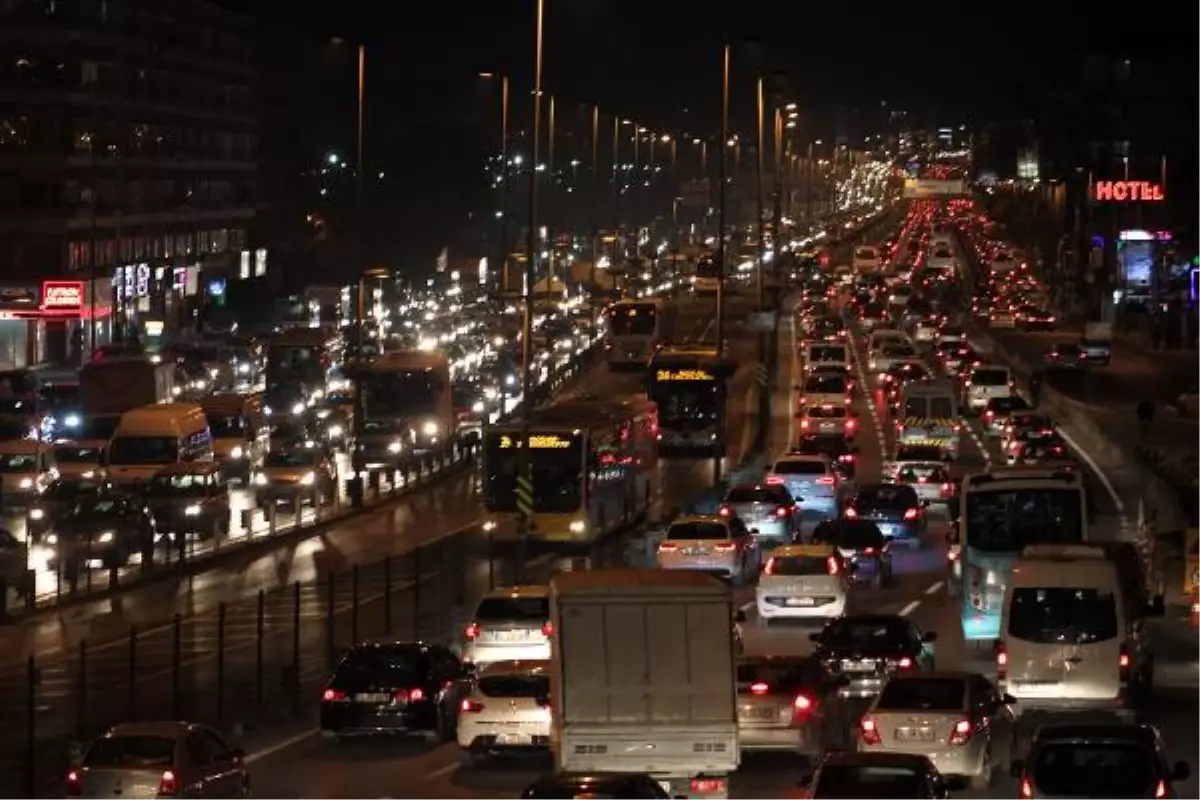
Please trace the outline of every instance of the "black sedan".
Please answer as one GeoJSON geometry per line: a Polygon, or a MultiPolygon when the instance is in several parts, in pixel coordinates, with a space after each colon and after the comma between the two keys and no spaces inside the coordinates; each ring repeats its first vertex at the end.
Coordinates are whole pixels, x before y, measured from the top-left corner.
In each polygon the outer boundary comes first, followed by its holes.
{"type": "Polygon", "coordinates": [[[890,586],[893,581],[892,556],[888,542],[876,524],[867,520],[842,519],[822,521],[811,533],[811,544],[828,544],[837,548],[842,557],[856,565],[852,575],[853,580],[873,583],[881,588],[890,586]]]}
{"type": "Polygon", "coordinates": [[[843,511],[845,518],[873,521],[890,541],[903,541],[913,546],[920,547],[921,539],[927,529],[927,519],[924,506],[913,487],[905,484],[887,483],[862,485],[843,511]]]}
{"type": "Polygon", "coordinates": [[[105,479],[90,479],[61,477],[51,482],[33,503],[27,513],[27,531],[31,539],[36,543],[40,543],[46,533],[71,514],[78,503],[83,500],[98,498],[102,494],[115,493],[116,487],[105,479]]]}
{"type": "Polygon", "coordinates": [[[1043,356],[1043,362],[1047,368],[1056,369],[1082,369],[1089,365],[1087,352],[1078,343],[1066,342],[1060,342],[1052,346],[1043,356]]]}
{"type": "Polygon", "coordinates": [[[110,493],[101,493],[79,500],[68,513],[61,517],[42,540],[53,551],[47,563],[53,570],[61,566],[67,576],[75,575],[80,567],[99,560],[106,567],[125,566],[133,554],[140,553],[144,563],[148,562],[153,553],[157,531],[152,515],[141,498],[133,495],[110,493]]]}
{"type": "Polygon", "coordinates": [[[834,469],[840,472],[845,478],[852,479],[855,475],[859,448],[848,440],[845,436],[840,434],[816,434],[802,437],[790,453],[802,455],[825,455],[831,460],[834,469]]]}
{"type": "Polygon", "coordinates": [[[934,643],[937,637],[935,632],[922,632],[908,619],[899,615],[877,614],[853,614],[832,620],[819,632],[810,637],[816,645],[816,656],[831,677],[843,679],[844,685],[838,692],[846,697],[869,697],[878,693],[891,672],[914,670],[932,670],[935,665],[934,643]]]}
{"type": "Polygon", "coordinates": [[[811,798],[923,798],[929,800],[944,800],[950,791],[959,791],[966,788],[961,778],[942,775],[927,756],[918,754],[831,752],[820,761],[814,772],[801,777],[800,785],[811,798]]]}
{"type": "Polygon", "coordinates": [[[345,738],[375,735],[421,735],[434,742],[447,741],[454,736],[458,705],[468,688],[472,673],[446,646],[404,642],[360,643],[344,655],[326,685],[321,699],[319,728],[324,739],[335,742],[345,738]]]}
{"type": "Polygon", "coordinates": [[[562,798],[629,798],[633,800],[651,800],[671,798],[670,794],[652,776],[642,773],[606,772],[560,772],[545,776],[528,787],[519,797],[534,800],[558,800],[562,798]]]}
{"type": "Polygon", "coordinates": [[[825,672],[818,661],[810,656],[756,656],[739,659],[736,669],[739,745],[743,751],[781,751],[801,754],[816,758],[829,749],[850,746],[847,740],[848,722],[838,690],[841,682],[825,672]]]}

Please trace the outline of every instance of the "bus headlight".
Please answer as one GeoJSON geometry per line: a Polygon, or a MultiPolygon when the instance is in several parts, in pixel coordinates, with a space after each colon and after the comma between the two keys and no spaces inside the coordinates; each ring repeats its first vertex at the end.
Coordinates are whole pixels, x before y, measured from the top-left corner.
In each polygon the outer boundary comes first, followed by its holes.
{"type": "Polygon", "coordinates": [[[578,520],[570,522],[569,526],[570,533],[583,533],[586,529],[586,523],[583,521],[578,520]]]}
{"type": "Polygon", "coordinates": [[[81,419],[79,415],[75,414],[69,414],[63,419],[63,424],[67,427],[78,427],[81,423],[81,419]]]}
{"type": "Polygon", "coordinates": [[[201,506],[194,504],[186,507],[184,511],[185,515],[190,517],[199,516],[201,512],[201,506]]]}
{"type": "Polygon", "coordinates": [[[302,477],[299,484],[306,486],[313,485],[315,482],[315,473],[309,472],[302,477]]]}
{"type": "Polygon", "coordinates": [[[344,432],[342,427],[339,425],[333,425],[328,428],[327,433],[330,438],[341,438],[344,432]]]}
{"type": "Polygon", "coordinates": [[[45,517],[45,513],[43,509],[39,508],[33,508],[30,512],[30,520],[41,520],[45,517]]]}
{"type": "Polygon", "coordinates": [[[240,446],[236,446],[230,451],[229,456],[230,458],[235,460],[243,458],[244,454],[244,449],[240,446]]]}
{"type": "Polygon", "coordinates": [[[29,489],[33,487],[34,480],[31,478],[26,477],[21,479],[19,483],[19,489],[29,489]]]}
{"type": "Polygon", "coordinates": [[[292,411],[293,415],[299,415],[303,414],[306,408],[305,404],[302,402],[296,402],[292,407],[292,411]]]}
{"type": "Polygon", "coordinates": [[[389,453],[395,454],[400,452],[402,448],[401,442],[397,441],[393,441],[388,444],[387,449],[389,453]]]}
{"type": "Polygon", "coordinates": [[[439,431],[439,426],[437,422],[431,420],[425,422],[422,427],[422,432],[425,437],[433,437],[437,435],[439,431]]]}

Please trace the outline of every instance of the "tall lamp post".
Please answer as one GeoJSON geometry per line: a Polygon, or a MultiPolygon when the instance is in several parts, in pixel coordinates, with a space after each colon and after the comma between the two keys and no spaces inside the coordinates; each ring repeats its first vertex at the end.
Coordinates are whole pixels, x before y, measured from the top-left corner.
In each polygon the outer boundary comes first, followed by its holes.
{"type": "Polygon", "coordinates": [[[532,167],[529,188],[529,204],[524,296],[524,313],[522,339],[522,441],[518,456],[517,505],[520,516],[518,534],[516,577],[521,580],[525,568],[528,538],[535,525],[534,514],[530,443],[533,383],[533,334],[535,262],[538,241],[537,222],[537,206],[538,166],[540,154],[540,128],[542,84],[544,0],[536,0],[536,43],[533,108],[532,167]]]}
{"type": "MultiPolygon", "coordinates": [[[[510,283],[509,274],[508,229],[510,180],[508,150],[509,92],[509,81],[507,75],[500,75],[501,98],[500,123],[501,185],[499,258],[501,289],[501,293],[507,290],[510,283]]],[[[495,77],[493,73],[484,72],[479,74],[482,79],[489,80],[495,77]]]]}
{"type": "Polygon", "coordinates": [[[591,200],[590,205],[591,253],[590,281],[592,292],[596,287],[596,272],[599,253],[598,195],[599,190],[598,173],[599,132],[600,112],[599,105],[594,105],[592,115],[591,152],[591,200]]]}
{"type": "MultiPolygon", "coordinates": [[[[364,340],[363,331],[364,321],[364,280],[361,274],[363,267],[363,234],[365,165],[364,160],[364,100],[365,78],[365,46],[360,44],[358,51],[356,151],[357,168],[354,261],[355,268],[360,274],[357,284],[357,301],[355,305],[356,360],[362,357],[364,340]]],[[[362,448],[360,443],[363,423],[363,395],[360,376],[355,378],[353,410],[354,446],[352,450],[351,468],[354,474],[348,485],[351,507],[360,508],[364,505],[363,473],[364,469],[362,448]]]]}
{"type": "MultiPolygon", "coordinates": [[[[721,111],[721,139],[719,169],[719,208],[717,270],[716,351],[719,359],[725,354],[725,325],[724,312],[725,308],[726,232],[726,185],[727,157],[725,144],[728,140],[730,53],[730,45],[725,45],[723,53],[721,111]]],[[[722,459],[718,454],[713,460],[713,480],[715,485],[721,479],[722,459]]]]}

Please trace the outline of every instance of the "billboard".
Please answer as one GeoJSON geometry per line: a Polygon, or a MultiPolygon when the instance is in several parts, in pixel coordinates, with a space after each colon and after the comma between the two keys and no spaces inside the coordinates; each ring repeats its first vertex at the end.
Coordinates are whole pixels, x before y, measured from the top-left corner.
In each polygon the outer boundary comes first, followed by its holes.
{"type": "Polygon", "coordinates": [[[905,180],[903,194],[904,198],[924,199],[928,198],[961,196],[967,194],[966,182],[962,179],[938,180],[909,178],[905,180]]]}

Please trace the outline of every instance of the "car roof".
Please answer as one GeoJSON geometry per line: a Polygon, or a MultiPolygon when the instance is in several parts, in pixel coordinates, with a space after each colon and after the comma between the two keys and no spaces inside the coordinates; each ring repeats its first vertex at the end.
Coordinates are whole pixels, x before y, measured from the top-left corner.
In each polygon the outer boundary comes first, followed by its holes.
{"type": "Polygon", "coordinates": [[[502,598],[509,598],[513,599],[529,597],[536,598],[549,597],[549,585],[515,585],[517,586],[499,587],[491,590],[484,595],[483,599],[502,598]]]}
{"type": "Polygon", "coordinates": [[[201,730],[205,726],[184,721],[147,721],[143,722],[130,722],[120,723],[109,728],[101,738],[145,736],[175,739],[180,738],[195,730],[201,730]]]}
{"type": "Polygon", "coordinates": [[[550,660],[505,660],[490,663],[486,665],[475,674],[478,678],[502,676],[547,676],[551,666],[550,660]]]}
{"type": "Polygon", "coordinates": [[[835,766],[867,766],[871,765],[907,767],[917,770],[929,771],[933,764],[927,756],[916,754],[888,752],[867,752],[829,751],[823,758],[821,764],[835,766]]]}
{"type": "Polygon", "coordinates": [[[770,551],[770,558],[783,557],[818,556],[832,556],[835,552],[835,546],[828,544],[792,544],[778,546],[770,551]]]}
{"type": "Polygon", "coordinates": [[[1158,731],[1153,726],[1136,724],[1100,723],[1087,724],[1075,723],[1059,723],[1039,726],[1034,735],[1034,742],[1038,743],[1053,740],[1094,741],[1098,740],[1138,742],[1150,746],[1157,746],[1160,737],[1158,731]]]}

